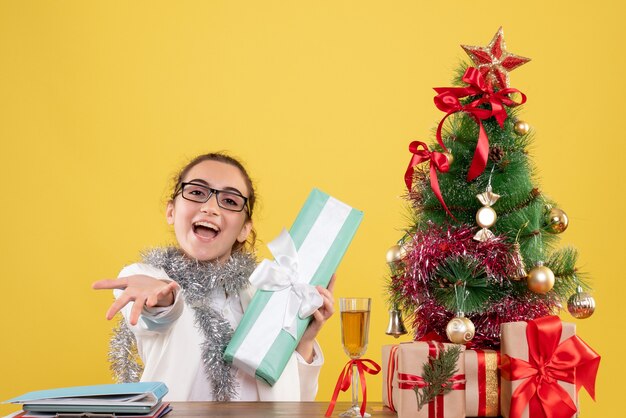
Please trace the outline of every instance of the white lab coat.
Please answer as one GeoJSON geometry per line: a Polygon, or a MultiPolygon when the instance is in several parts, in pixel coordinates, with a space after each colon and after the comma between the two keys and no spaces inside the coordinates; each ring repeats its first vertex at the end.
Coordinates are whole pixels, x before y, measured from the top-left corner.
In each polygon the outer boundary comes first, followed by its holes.
{"type": "MultiPolygon", "coordinates": [[[[165,399],[169,401],[213,401],[213,391],[211,383],[208,379],[203,366],[201,345],[204,341],[203,332],[195,326],[195,314],[192,308],[186,305],[182,292],[177,293],[173,306],[162,308],[144,308],[137,325],[128,325],[136,337],[139,354],[144,364],[144,371],[140,381],[164,381],[170,390],[165,399]]],[[[238,384],[238,392],[233,401],[314,401],[317,392],[319,372],[323,363],[323,357],[320,347],[315,343],[315,358],[310,365],[296,352],[292,354],[283,373],[273,387],[264,382],[254,378],[237,369],[235,377],[238,384]]],[[[212,307],[222,314],[230,323],[233,329],[237,327],[255,291],[251,286],[241,292],[238,297],[228,297],[222,292],[216,291],[211,298],[212,307]]],[[[146,264],[136,263],[124,268],[118,276],[123,277],[136,274],[142,274],[161,279],[171,280],[163,270],[146,264]]],[[[133,303],[129,303],[122,310],[122,315],[128,320],[133,303]]],[[[114,290],[116,297],[121,294],[121,290],[114,290]]]]}

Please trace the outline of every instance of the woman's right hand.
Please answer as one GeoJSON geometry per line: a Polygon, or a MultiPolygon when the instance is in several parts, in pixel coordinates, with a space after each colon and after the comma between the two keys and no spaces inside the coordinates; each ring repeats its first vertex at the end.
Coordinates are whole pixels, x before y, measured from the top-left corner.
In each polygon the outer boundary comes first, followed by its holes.
{"type": "Polygon", "coordinates": [[[130,325],[136,325],[143,308],[144,307],[164,307],[172,305],[175,299],[175,291],[179,290],[179,285],[174,281],[169,281],[161,280],[145,275],[133,275],[116,279],[108,279],[96,281],[92,284],[92,288],[97,290],[106,289],[119,289],[124,291],[122,293],[110,307],[106,314],[106,318],[110,320],[125,306],[130,302],[134,302],[129,318],[130,325]]]}

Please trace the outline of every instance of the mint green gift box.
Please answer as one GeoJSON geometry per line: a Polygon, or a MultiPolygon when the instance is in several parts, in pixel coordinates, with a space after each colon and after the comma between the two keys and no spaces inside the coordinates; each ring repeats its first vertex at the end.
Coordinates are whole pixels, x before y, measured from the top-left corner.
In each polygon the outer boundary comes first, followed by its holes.
{"type": "MultiPolygon", "coordinates": [[[[294,337],[282,327],[285,314],[289,289],[277,291],[258,290],[252,299],[224,354],[225,360],[236,365],[239,369],[272,385],[278,380],[310,321],[312,316],[303,318],[296,316],[297,330],[294,337]]],[[[289,231],[294,246],[297,253],[299,268],[299,280],[314,286],[318,285],[326,287],[344,255],[362,220],[363,212],[355,209],[317,189],[313,189],[289,231]]]]}

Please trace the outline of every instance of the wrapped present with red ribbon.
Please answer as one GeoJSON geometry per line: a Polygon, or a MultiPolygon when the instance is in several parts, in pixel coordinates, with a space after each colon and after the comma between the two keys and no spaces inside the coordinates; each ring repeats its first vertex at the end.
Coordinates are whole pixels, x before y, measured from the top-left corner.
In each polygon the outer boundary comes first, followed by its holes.
{"type": "Polygon", "coordinates": [[[383,405],[396,413],[396,409],[393,400],[398,398],[397,364],[397,351],[400,346],[396,344],[394,345],[386,345],[382,347],[382,363],[383,390],[382,397],[383,405]]]}
{"type": "Polygon", "coordinates": [[[389,407],[397,410],[399,418],[458,418],[465,417],[465,383],[464,346],[430,341],[428,342],[413,342],[399,344],[395,350],[395,360],[396,373],[391,369],[387,372],[397,375],[392,380],[391,399],[388,399],[389,407]],[[440,365],[432,365],[444,356],[446,351],[453,347],[459,350],[453,366],[451,376],[443,382],[434,383],[429,381],[425,371],[429,365],[436,371],[440,365]],[[397,383],[397,390],[393,391],[394,379],[397,383]]]}
{"type": "Polygon", "coordinates": [[[501,324],[501,405],[503,418],[568,418],[577,416],[577,392],[584,387],[595,400],[595,382],[600,360],[600,356],[575,334],[575,325],[571,323],[563,323],[557,316],[548,316],[527,322],[514,322],[501,324]]]}
{"type": "Polygon", "coordinates": [[[466,416],[471,417],[496,417],[500,415],[500,373],[499,369],[500,359],[500,352],[495,350],[467,349],[465,354],[466,396],[466,416]]]}

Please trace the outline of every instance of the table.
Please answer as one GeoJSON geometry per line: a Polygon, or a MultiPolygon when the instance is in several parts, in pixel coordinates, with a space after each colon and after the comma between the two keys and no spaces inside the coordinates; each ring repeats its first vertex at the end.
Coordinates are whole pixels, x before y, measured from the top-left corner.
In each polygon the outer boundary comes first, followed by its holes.
{"type": "MultiPolygon", "coordinates": [[[[257,418],[275,417],[306,418],[310,417],[323,418],[329,404],[328,402],[228,402],[224,403],[214,402],[171,402],[173,409],[165,418],[206,418],[236,417],[257,418]]],[[[383,407],[382,402],[368,402],[367,410],[374,417],[396,417],[395,413],[383,407]]],[[[351,405],[346,402],[338,402],[331,416],[336,417],[351,405]]]]}

